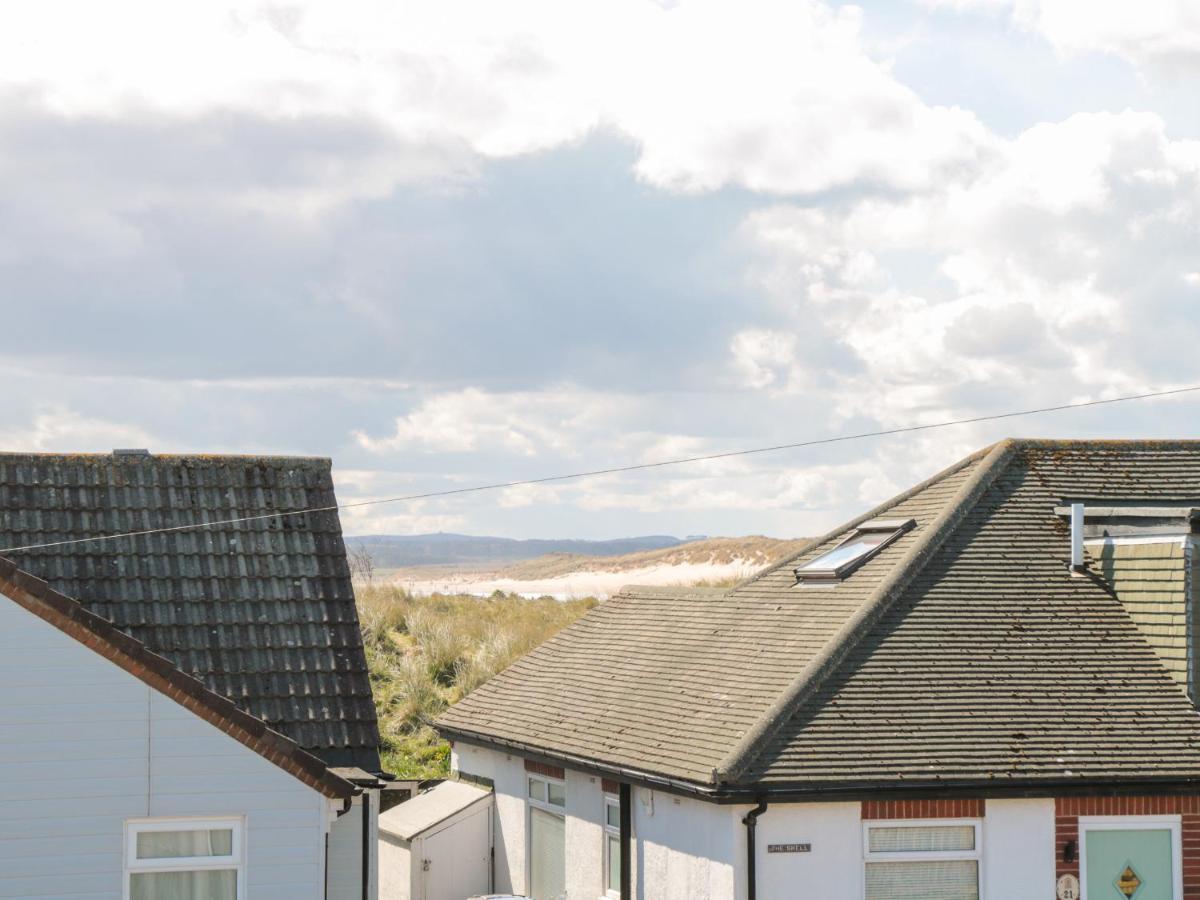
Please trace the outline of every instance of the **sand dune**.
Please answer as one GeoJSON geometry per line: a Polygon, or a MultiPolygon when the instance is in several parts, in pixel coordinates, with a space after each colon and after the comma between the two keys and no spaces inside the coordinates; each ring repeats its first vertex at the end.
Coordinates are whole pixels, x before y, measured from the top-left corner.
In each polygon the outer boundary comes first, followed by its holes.
{"type": "Polygon", "coordinates": [[[562,599],[587,596],[608,597],[627,584],[662,585],[705,583],[716,586],[733,584],[797,550],[805,540],[783,540],[761,537],[712,538],[686,543],[675,547],[604,558],[566,554],[553,554],[491,570],[422,566],[389,571],[387,579],[417,593],[462,593],[486,595],[498,590],[529,596],[553,596],[562,599]]]}

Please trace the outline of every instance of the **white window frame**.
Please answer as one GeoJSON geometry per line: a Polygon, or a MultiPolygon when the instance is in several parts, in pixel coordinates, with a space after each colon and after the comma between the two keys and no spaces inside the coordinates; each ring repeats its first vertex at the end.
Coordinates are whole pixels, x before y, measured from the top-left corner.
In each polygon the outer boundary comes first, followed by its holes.
{"type": "Polygon", "coordinates": [[[134,874],[158,873],[179,871],[236,870],[237,900],[245,900],[246,884],[245,861],[245,817],[180,817],[176,818],[155,818],[129,819],[124,822],[123,885],[123,899],[131,900],[131,879],[134,874]],[[173,831],[201,831],[206,830],[232,830],[231,854],[226,856],[184,857],[141,859],[137,857],[137,837],[139,833],[173,831]]]}
{"type": "Polygon", "coordinates": [[[918,819],[870,819],[862,821],[862,848],[863,854],[862,877],[860,897],[865,900],[867,887],[866,876],[867,865],[871,863],[900,862],[973,861],[977,863],[978,896],[983,899],[985,882],[983,848],[984,831],[982,818],[935,819],[922,818],[918,819]],[[913,827],[962,827],[971,825],[974,829],[974,850],[936,851],[910,851],[896,852],[870,851],[870,830],[874,828],[913,827]]]}
{"type": "Polygon", "coordinates": [[[1080,873],[1080,892],[1083,897],[1087,897],[1086,831],[1167,830],[1171,831],[1173,894],[1174,898],[1183,898],[1181,819],[1180,815],[1150,815],[1146,816],[1078,816],[1078,853],[1080,873]]]}
{"type": "Polygon", "coordinates": [[[531,889],[532,875],[532,809],[536,808],[561,817],[566,821],[566,780],[531,772],[526,772],[526,783],[525,787],[526,799],[525,825],[526,829],[525,868],[526,889],[531,889]],[[564,806],[559,806],[549,802],[549,787],[551,783],[562,787],[564,798],[564,806]],[[547,785],[546,791],[547,801],[541,801],[533,797],[530,792],[530,785],[536,781],[547,785]]]}
{"type": "Polygon", "coordinates": [[[610,808],[616,809],[618,814],[618,822],[620,815],[620,795],[604,792],[603,797],[602,839],[602,892],[600,896],[606,900],[610,898],[620,898],[620,891],[619,886],[615,889],[608,887],[607,882],[610,865],[610,858],[611,854],[609,837],[614,836],[620,839],[620,827],[610,825],[608,819],[608,812],[610,808]]]}

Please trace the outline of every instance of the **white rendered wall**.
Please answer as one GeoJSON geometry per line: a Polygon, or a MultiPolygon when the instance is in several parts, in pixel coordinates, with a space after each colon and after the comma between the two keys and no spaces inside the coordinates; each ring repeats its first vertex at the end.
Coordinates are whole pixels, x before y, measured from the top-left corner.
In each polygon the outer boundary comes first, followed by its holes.
{"type": "Polygon", "coordinates": [[[379,900],[412,900],[417,896],[413,878],[414,873],[411,867],[412,849],[406,843],[381,832],[379,844],[379,875],[380,879],[379,900]]]}
{"type": "MultiPolygon", "coordinates": [[[[635,880],[635,896],[649,900],[728,900],[744,896],[744,877],[738,874],[744,862],[744,827],[740,825],[741,807],[714,804],[634,787],[633,801],[635,880]]],[[[770,893],[760,892],[759,898],[773,897],[770,893]]]]}
{"type": "Polygon", "coordinates": [[[984,896],[989,900],[1025,900],[1030,897],[1051,896],[1055,879],[1055,803],[1053,799],[1004,799],[986,801],[983,831],[983,860],[984,896]]]}
{"type": "MultiPolygon", "coordinates": [[[[633,789],[634,874],[635,896],[656,900],[727,900],[735,895],[733,873],[737,815],[733,808],[683,799],[677,803],[667,794],[633,789]]],[[[494,890],[521,893],[526,889],[526,773],[522,757],[459,743],[452,752],[453,770],[492,779],[496,794],[494,890]]],[[[590,899],[603,896],[603,791],[600,777],[567,770],[567,818],[566,827],[568,896],[590,899]]]]}
{"type": "Polygon", "coordinates": [[[567,770],[566,868],[568,897],[595,898],[604,896],[603,851],[604,833],[602,824],[604,815],[603,785],[601,778],[567,770]]]}
{"type": "MultiPolygon", "coordinates": [[[[362,896],[362,855],[363,851],[362,834],[363,821],[362,796],[354,798],[352,808],[333,822],[330,828],[328,847],[328,900],[359,900],[362,896]]],[[[378,896],[379,861],[378,818],[378,792],[372,790],[370,797],[368,845],[370,849],[370,897],[378,896]]]]}
{"type": "Polygon", "coordinates": [[[323,897],[326,798],[112,663],[0,595],[0,898],[37,897],[41,900],[120,900],[124,819],[151,816],[247,816],[247,897],[256,900],[316,900],[323,897]]]}
{"type": "Polygon", "coordinates": [[[494,783],[495,801],[493,828],[494,870],[494,891],[520,894],[526,891],[526,777],[523,758],[492,750],[459,743],[453,747],[451,757],[452,770],[491,779],[494,783]]]}
{"type": "MultiPolygon", "coordinates": [[[[634,894],[640,900],[745,900],[747,885],[745,816],[751,805],[720,805],[639,788],[633,788],[634,894]]],[[[759,898],[819,897],[823,900],[861,900],[863,867],[861,808],[858,802],[833,803],[771,804],[758,820],[756,839],[756,870],[759,898]],[[809,853],[768,853],[768,844],[812,844],[809,853]]],[[[983,831],[983,896],[990,900],[1028,900],[1054,890],[1054,801],[1050,799],[987,800],[983,831]]],[[[454,768],[494,780],[497,812],[495,821],[496,891],[525,891],[525,772],[522,758],[462,744],[454,749],[454,768]]],[[[602,792],[600,779],[568,770],[567,868],[569,897],[589,900],[602,896],[602,792]]]]}
{"type": "MultiPolygon", "coordinates": [[[[863,872],[861,806],[857,802],[772,805],[758,819],[756,834],[756,872],[759,898],[801,896],[797,886],[803,885],[803,893],[824,900],[861,900],[863,872]],[[806,853],[768,853],[769,844],[806,844],[811,844],[811,851],[806,853]]],[[[739,897],[744,896],[746,888],[745,853],[745,827],[740,820],[751,807],[738,806],[734,822],[739,831],[736,873],[739,897]]]]}

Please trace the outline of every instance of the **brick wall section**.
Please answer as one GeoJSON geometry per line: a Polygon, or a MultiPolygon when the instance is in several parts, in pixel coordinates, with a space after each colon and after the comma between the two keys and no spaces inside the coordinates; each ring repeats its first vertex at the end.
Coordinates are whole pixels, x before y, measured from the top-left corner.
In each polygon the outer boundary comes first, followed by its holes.
{"type": "Polygon", "coordinates": [[[861,816],[863,820],[894,819],[982,818],[984,814],[984,799],[962,799],[871,801],[863,801],[861,816]]]}
{"type": "Polygon", "coordinates": [[[524,760],[524,767],[527,772],[561,780],[565,780],[565,770],[561,767],[546,764],[529,760],[524,760]]]}
{"type": "Polygon", "coordinates": [[[1080,797],[1060,798],[1056,799],[1056,878],[1067,872],[1079,876],[1079,816],[1181,815],[1182,841],[1184,900],[1200,900],[1200,796],[1155,797],[1151,796],[1118,797],[1080,797]],[[1074,862],[1063,862],[1065,846],[1068,841],[1077,842],[1074,862]]]}
{"type": "Polygon", "coordinates": [[[619,793],[619,782],[605,778],[602,781],[602,789],[604,793],[612,794],[615,795],[619,793]]]}

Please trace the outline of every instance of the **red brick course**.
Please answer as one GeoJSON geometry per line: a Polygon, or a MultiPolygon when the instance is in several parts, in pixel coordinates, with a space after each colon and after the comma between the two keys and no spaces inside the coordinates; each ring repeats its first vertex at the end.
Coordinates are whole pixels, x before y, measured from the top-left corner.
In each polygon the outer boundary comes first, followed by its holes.
{"type": "Polygon", "coordinates": [[[561,767],[533,761],[526,759],[524,762],[524,767],[527,772],[561,780],[565,780],[565,770],[561,767]]]}
{"type": "Polygon", "coordinates": [[[982,818],[984,814],[984,799],[943,799],[941,800],[919,800],[863,801],[861,816],[863,820],[885,819],[958,818],[982,818]]]}
{"type": "Polygon", "coordinates": [[[1079,876],[1079,816],[1181,815],[1182,828],[1182,859],[1184,900],[1200,900],[1200,796],[1120,796],[1116,797],[1076,797],[1058,798],[1055,803],[1056,845],[1056,877],[1069,873],[1079,876]],[[1067,841],[1075,841],[1074,861],[1068,863],[1063,860],[1067,841]]]}

